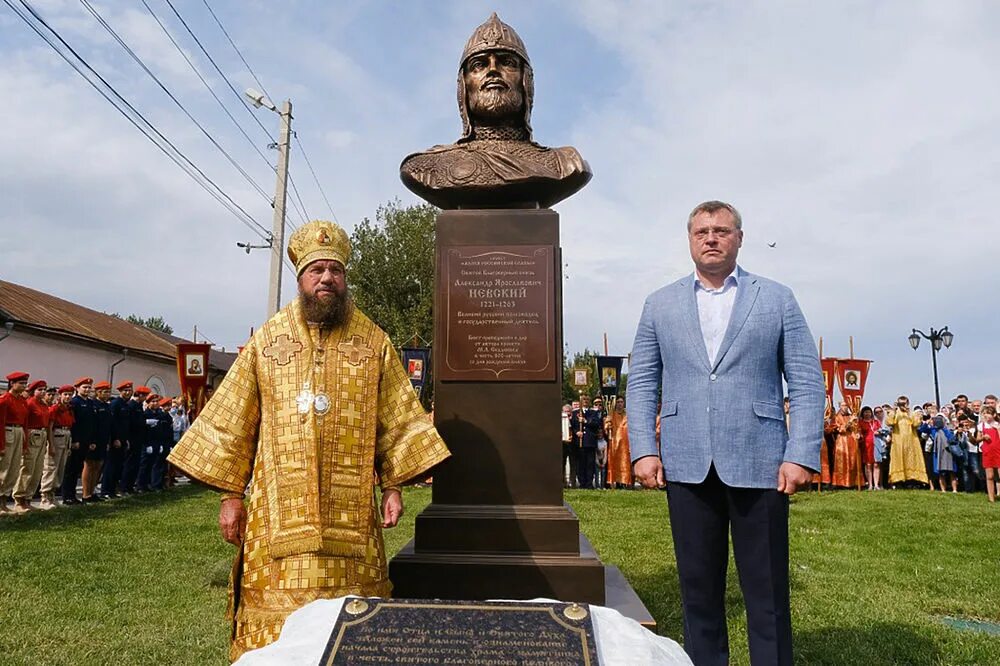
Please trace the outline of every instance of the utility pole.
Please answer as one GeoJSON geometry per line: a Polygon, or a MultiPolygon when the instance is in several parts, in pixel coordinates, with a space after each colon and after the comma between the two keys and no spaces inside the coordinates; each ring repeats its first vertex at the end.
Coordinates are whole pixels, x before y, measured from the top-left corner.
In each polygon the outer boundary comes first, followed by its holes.
{"type": "Polygon", "coordinates": [[[285,100],[278,112],[280,119],[280,128],[277,146],[278,154],[276,191],[273,204],[274,214],[271,246],[272,250],[271,256],[267,319],[276,314],[280,307],[284,243],[285,218],[292,115],[292,105],[290,100],[285,100]]]}

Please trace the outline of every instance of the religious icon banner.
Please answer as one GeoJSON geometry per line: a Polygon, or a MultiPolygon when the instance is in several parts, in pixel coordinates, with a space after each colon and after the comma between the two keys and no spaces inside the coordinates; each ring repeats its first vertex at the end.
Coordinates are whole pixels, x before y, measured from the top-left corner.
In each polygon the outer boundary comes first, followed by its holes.
{"type": "Polygon", "coordinates": [[[204,389],[208,382],[208,373],[210,345],[205,343],[177,343],[177,365],[179,382],[181,387],[181,392],[184,397],[193,417],[199,412],[204,403],[204,389]]]}
{"type": "Polygon", "coordinates": [[[622,365],[624,358],[619,356],[596,356],[597,375],[599,383],[600,393],[607,398],[609,398],[617,395],[620,382],[622,365]]]}
{"type": "Polygon", "coordinates": [[[404,368],[411,383],[418,396],[422,396],[424,387],[429,380],[430,360],[431,349],[428,347],[402,347],[401,349],[404,368]]]}
{"type": "Polygon", "coordinates": [[[844,399],[850,406],[854,414],[858,414],[860,410],[871,361],[864,359],[836,359],[836,371],[837,381],[844,399]]]}

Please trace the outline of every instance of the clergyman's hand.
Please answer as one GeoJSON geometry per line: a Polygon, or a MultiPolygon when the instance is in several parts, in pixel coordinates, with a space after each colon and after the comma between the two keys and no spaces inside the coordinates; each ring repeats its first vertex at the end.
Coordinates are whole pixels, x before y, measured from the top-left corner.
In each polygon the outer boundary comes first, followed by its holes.
{"type": "Polygon", "coordinates": [[[390,488],[383,491],[382,502],[382,514],[383,518],[382,527],[389,528],[396,526],[404,511],[403,501],[399,490],[394,488],[390,488]]]}
{"type": "Polygon", "coordinates": [[[806,486],[811,482],[812,474],[807,468],[792,462],[785,462],[779,467],[777,490],[788,495],[793,495],[801,488],[806,486]]]}
{"type": "Polygon", "coordinates": [[[238,546],[242,543],[246,529],[247,519],[247,513],[243,500],[238,498],[230,498],[221,501],[219,517],[219,524],[222,535],[225,541],[238,546]]]}
{"type": "Polygon", "coordinates": [[[662,464],[658,456],[650,455],[641,458],[634,463],[634,473],[644,488],[662,488],[666,485],[664,475],[662,464]]]}

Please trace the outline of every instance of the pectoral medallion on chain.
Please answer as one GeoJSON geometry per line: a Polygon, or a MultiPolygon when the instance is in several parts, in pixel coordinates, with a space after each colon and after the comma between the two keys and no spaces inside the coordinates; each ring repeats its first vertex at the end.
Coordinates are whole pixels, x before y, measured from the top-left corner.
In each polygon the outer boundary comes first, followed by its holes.
{"type": "Polygon", "coordinates": [[[317,393],[314,398],[313,403],[313,408],[316,414],[323,415],[329,411],[331,404],[330,398],[325,393],[317,393]]]}
{"type": "Polygon", "coordinates": [[[304,414],[308,413],[313,403],[314,395],[308,388],[304,388],[298,395],[296,398],[298,413],[304,414]]]}

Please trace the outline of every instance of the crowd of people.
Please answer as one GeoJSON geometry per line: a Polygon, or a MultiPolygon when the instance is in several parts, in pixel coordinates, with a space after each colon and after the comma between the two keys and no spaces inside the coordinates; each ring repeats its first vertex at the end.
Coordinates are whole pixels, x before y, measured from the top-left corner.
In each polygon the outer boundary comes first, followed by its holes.
{"type": "Polygon", "coordinates": [[[845,401],[826,421],[824,443],[821,457],[822,469],[814,481],[836,487],[882,490],[886,487],[923,487],[942,492],[986,492],[990,502],[995,502],[1000,480],[1000,424],[997,419],[997,396],[989,393],[981,400],[970,400],[964,393],[939,408],[933,401],[912,408],[908,396],[899,396],[895,403],[862,407],[856,415],[845,401]]]}
{"type": "Polygon", "coordinates": [[[44,380],[31,378],[28,373],[18,371],[7,375],[8,388],[0,399],[0,513],[23,513],[33,509],[32,500],[39,500],[38,507],[47,510],[57,506],[57,495],[62,505],[100,502],[126,495],[160,490],[172,486],[174,477],[166,462],[167,454],[190,424],[189,412],[182,399],[156,395],[150,388],[123,381],[116,386],[117,395],[113,397],[111,383],[83,377],[68,385],[51,386],[44,380]]]}
{"type": "MultiPolygon", "coordinates": [[[[824,441],[821,453],[821,469],[813,476],[814,487],[878,490],[889,488],[923,487],[942,492],[985,492],[992,503],[1000,492],[1000,424],[997,413],[997,396],[992,394],[971,401],[961,393],[939,409],[932,401],[912,408],[906,396],[900,396],[894,405],[863,406],[856,415],[848,403],[842,402],[825,420],[824,441]]],[[[568,488],[631,488],[635,486],[632,475],[624,397],[609,397],[610,409],[605,409],[605,396],[581,397],[580,401],[564,404],[562,411],[562,433],[564,485],[568,488]]],[[[657,442],[660,435],[657,418],[657,442]]]]}

